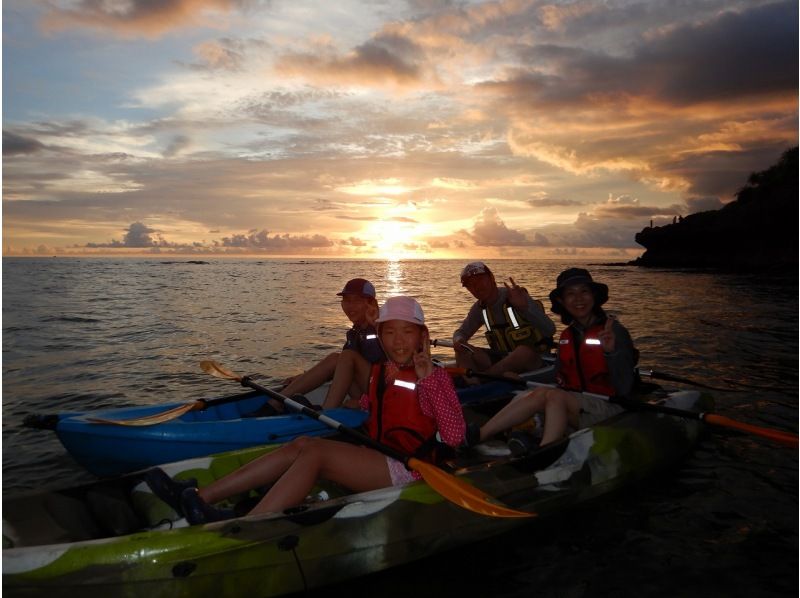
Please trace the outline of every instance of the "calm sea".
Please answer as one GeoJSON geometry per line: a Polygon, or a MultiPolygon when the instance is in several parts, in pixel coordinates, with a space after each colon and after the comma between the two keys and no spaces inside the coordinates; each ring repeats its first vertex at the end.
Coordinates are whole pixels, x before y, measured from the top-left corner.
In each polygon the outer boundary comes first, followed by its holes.
{"type": "MultiPolygon", "coordinates": [[[[335,296],[347,279],[361,275],[373,281],[381,298],[401,293],[416,296],[424,307],[433,338],[448,338],[472,302],[458,280],[462,261],[211,260],[204,264],[156,257],[149,259],[3,259],[3,408],[3,493],[91,480],[65,453],[53,435],[20,427],[26,414],[187,400],[230,393],[236,388],[200,372],[198,361],[211,358],[241,373],[262,373],[278,379],[298,372],[340,345],[348,325],[335,296]]],[[[796,596],[798,587],[798,453],[752,436],[710,433],[682,467],[604,501],[455,552],[385,572],[314,595],[328,596],[332,590],[351,596],[496,596],[501,597],[664,596],[796,596]]],[[[576,265],[589,267],[596,279],[610,286],[608,308],[629,328],[642,354],[641,367],[736,390],[715,393],[718,411],[741,421],[798,432],[798,281],[796,277],[720,274],[553,261],[499,260],[490,263],[499,280],[512,276],[535,297],[545,299],[561,269],[576,265]]]]}

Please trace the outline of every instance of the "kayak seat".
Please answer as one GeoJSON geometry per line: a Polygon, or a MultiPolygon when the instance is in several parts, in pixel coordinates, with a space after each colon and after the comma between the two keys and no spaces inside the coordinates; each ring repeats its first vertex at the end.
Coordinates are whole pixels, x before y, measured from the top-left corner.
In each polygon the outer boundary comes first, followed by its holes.
{"type": "Polygon", "coordinates": [[[133,533],[143,527],[143,523],[135,513],[130,502],[123,491],[118,488],[104,488],[94,488],[87,493],[87,503],[95,520],[105,535],[119,536],[133,533]]]}

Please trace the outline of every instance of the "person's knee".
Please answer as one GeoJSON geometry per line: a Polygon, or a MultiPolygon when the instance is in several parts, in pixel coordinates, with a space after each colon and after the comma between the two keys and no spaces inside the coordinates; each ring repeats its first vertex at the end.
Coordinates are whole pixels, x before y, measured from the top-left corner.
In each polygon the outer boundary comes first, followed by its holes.
{"type": "Polygon", "coordinates": [[[338,361],[340,356],[340,352],[333,352],[326,356],[323,360],[324,363],[331,365],[335,365],[338,361]]]}

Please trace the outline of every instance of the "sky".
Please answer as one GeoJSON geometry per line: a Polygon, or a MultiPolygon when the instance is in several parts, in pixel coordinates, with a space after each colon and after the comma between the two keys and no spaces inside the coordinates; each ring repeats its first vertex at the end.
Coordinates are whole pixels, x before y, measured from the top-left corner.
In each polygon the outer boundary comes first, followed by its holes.
{"type": "Polygon", "coordinates": [[[239,255],[363,258],[634,258],[644,251],[633,239],[641,229],[731,202],[750,174],[768,167],[798,141],[798,2],[747,0],[578,0],[574,1],[344,0],[7,0],[2,3],[3,255],[239,255]]]}

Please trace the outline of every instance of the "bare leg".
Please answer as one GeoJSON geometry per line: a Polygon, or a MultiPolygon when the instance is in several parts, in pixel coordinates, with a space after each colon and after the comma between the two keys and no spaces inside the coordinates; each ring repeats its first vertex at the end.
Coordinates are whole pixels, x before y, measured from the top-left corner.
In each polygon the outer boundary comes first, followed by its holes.
{"type": "Polygon", "coordinates": [[[458,351],[455,353],[456,359],[456,365],[460,368],[471,369],[479,372],[487,370],[491,365],[491,359],[486,351],[478,348],[472,353],[465,351],[458,351]]]}
{"type": "Polygon", "coordinates": [[[547,389],[550,390],[545,407],[545,422],[541,446],[560,440],[565,435],[570,424],[577,429],[580,407],[578,400],[573,393],[558,389],[547,389]]]}
{"type": "Polygon", "coordinates": [[[565,434],[569,424],[577,428],[580,409],[578,400],[573,393],[556,388],[538,388],[528,393],[519,395],[496,414],[480,428],[480,441],[488,439],[499,433],[524,422],[536,413],[543,412],[545,416],[545,422],[541,446],[561,439],[565,434]]]}
{"type": "Polygon", "coordinates": [[[333,481],[355,492],[361,492],[391,486],[391,480],[385,456],[374,450],[345,443],[333,442],[334,446],[319,439],[307,439],[296,459],[251,513],[255,514],[281,511],[287,507],[299,504],[313,487],[316,481],[321,478],[333,481]]]}
{"type": "Polygon", "coordinates": [[[359,394],[367,391],[370,369],[370,364],[365,358],[355,351],[345,349],[339,356],[335,369],[332,382],[322,406],[325,409],[340,407],[348,392],[352,392],[356,386],[356,393],[360,390],[359,394]]]}
{"type": "Polygon", "coordinates": [[[338,353],[331,353],[307,371],[295,377],[281,392],[290,397],[295,394],[302,394],[312,390],[322,385],[333,377],[336,369],[340,354],[338,353]]]}
{"type": "Polygon", "coordinates": [[[544,411],[546,402],[546,394],[553,389],[538,388],[530,392],[521,394],[516,397],[481,427],[480,434],[481,441],[488,439],[501,432],[508,430],[514,426],[522,423],[538,412],[544,411]]]}
{"type": "Polygon", "coordinates": [[[517,347],[502,359],[486,369],[486,373],[497,375],[501,375],[508,371],[519,373],[523,373],[541,367],[542,359],[540,354],[530,347],[525,345],[517,347]]]}
{"type": "Polygon", "coordinates": [[[391,481],[385,456],[374,450],[346,443],[317,438],[301,437],[273,452],[265,455],[243,466],[234,472],[199,490],[199,495],[205,502],[212,504],[234,495],[262,486],[275,483],[252,513],[275,512],[300,503],[320,478],[331,480],[357,492],[391,486],[391,481]]]}

